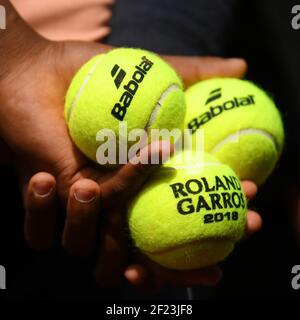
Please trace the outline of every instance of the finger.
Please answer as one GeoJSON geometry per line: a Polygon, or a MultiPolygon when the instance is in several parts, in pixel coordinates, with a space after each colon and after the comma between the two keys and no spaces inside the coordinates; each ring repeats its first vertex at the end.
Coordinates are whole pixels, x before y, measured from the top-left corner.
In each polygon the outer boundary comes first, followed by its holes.
{"type": "Polygon", "coordinates": [[[95,247],[97,230],[97,223],[99,212],[100,186],[92,180],[86,179],[80,179],[71,186],[68,199],[66,219],[62,239],[63,247],[70,253],[77,256],[86,256],[92,253],[92,252],[95,247]]]}
{"type": "Polygon", "coordinates": [[[111,19],[112,15],[112,11],[110,7],[106,6],[99,12],[99,18],[98,16],[99,22],[100,20],[104,27],[105,26],[106,26],[111,19]]]}
{"type": "Polygon", "coordinates": [[[124,274],[125,277],[128,282],[135,286],[140,286],[145,285],[146,282],[149,277],[149,273],[147,272],[146,268],[141,265],[137,264],[133,264],[128,266],[125,271],[124,274]]]}
{"type": "Polygon", "coordinates": [[[161,279],[148,272],[147,268],[141,265],[137,264],[132,264],[127,267],[124,273],[125,278],[130,284],[134,286],[136,290],[143,293],[152,294],[158,293],[161,289],[163,285],[164,284],[160,281],[161,279]]]}
{"type": "Polygon", "coordinates": [[[25,215],[24,232],[27,243],[33,248],[39,250],[45,250],[50,248],[54,243],[56,235],[56,217],[57,213],[56,204],[56,182],[54,177],[47,173],[38,173],[31,178],[29,182],[28,188],[25,194],[25,215]]]}
{"type": "Polygon", "coordinates": [[[258,190],[257,186],[254,182],[250,181],[241,181],[242,187],[245,193],[247,198],[249,199],[253,199],[256,195],[258,190]]]}
{"type": "Polygon", "coordinates": [[[123,166],[109,179],[103,182],[103,189],[102,196],[105,207],[109,207],[115,204],[116,198],[120,202],[125,202],[141,188],[145,181],[151,173],[153,171],[163,162],[167,160],[173,152],[173,145],[167,141],[156,141],[141,150],[139,156],[139,163],[135,164],[138,161],[134,158],[127,164],[123,166]],[[160,162],[155,164],[151,163],[153,159],[158,160],[160,162]]]}
{"type": "Polygon", "coordinates": [[[125,213],[114,210],[108,213],[107,212],[106,221],[102,227],[103,232],[100,238],[99,252],[95,270],[95,277],[98,284],[104,287],[115,287],[119,286],[124,278],[123,275],[127,261],[128,247],[128,232],[125,227],[125,213]]]}
{"type": "Polygon", "coordinates": [[[248,211],[247,214],[246,230],[245,231],[247,236],[248,236],[252,235],[260,230],[262,226],[262,219],[260,215],[257,212],[253,211],[248,211]]]}
{"type": "Polygon", "coordinates": [[[164,56],[163,58],[173,66],[181,76],[184,82],[187,87],[197,82],[207,79],[217,77],[233,77],[242,78],[246,74],[247,68],[247,64],[245,60],[237,58],[231,59],[226,59],[218,57],[194,57],[172,56],[164,56]]]}

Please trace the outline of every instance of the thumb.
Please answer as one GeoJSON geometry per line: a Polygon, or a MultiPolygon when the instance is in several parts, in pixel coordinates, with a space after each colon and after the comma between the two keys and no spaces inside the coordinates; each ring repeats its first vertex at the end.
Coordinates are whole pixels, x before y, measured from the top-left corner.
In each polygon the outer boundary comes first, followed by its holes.
{"type": "Polygon", "coordinates": [[[106,53],[114,48],[112,46],[96,43],[91,42],[73,41],[67,41],[58,43],[58,45],[62,46],[63,57],[61,60],[62,63],[66,63],[64,62],[68,60],[67,69],[65,65],[61,68],[64,70],[64,76],[67,80],[68,84],[80,67],[93,57],[100,54],[106,53]]]}
{"type": "Polygon", "coordinates": [[[174,56],[162,56],[166,61],[171,64],[182,78],[186,88],[195,83],[209,78],[218,77],[235,77],[240,78],[244,76],[247,70],[247,64],[245,60],[236,58],[231,59],[227,59],[218,57],[196,57],[174,56]]]}

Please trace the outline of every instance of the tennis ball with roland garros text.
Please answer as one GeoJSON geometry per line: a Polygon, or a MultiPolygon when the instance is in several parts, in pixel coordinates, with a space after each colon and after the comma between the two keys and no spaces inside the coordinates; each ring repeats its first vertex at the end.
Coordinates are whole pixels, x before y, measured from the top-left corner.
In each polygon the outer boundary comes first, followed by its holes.
{"type": "MultiPolygon", "coordinates": [[[[184,95],[181,81],[174,69],[165,62],[157,55],[151,52],[139,49],[125,48],[112,49],[108,54],[102,54],[94,57],[81,67],[73,79],[68,90],[65,102],[65,116],[71,137],[76,145],[88,158],[102,164],[110,164],[101,161],[106,148],[105,139],[98,133],[101,129],[105,136],[108,131],[116,136],[116,155],[118,151],[118,142],[127,140],[128,148],[134,143],[126,136],[134,129],[139,129],[150,134],[150,129],[183,129],[183,125],[186,108],[184,95]],[[119,135],[119,124],[126,124],[126,131],[119,135]],[[103,149],[99,148],[102,144],[103,149]]],[[[111,159],[118,159],[117,156],[111,159]]],[[[119,163],[111,163],[114,165],[119,163]]]]}
{"type": "Polygon", "coordinates": [[[211,155],[202,153],[202,157],[194,155],[192,151],[185,151],[174,155],[170,162],[165,164],[152,175],[147,183],[128,208],[128,222],[130,233],[135,245],[152,260],[167,268],[182,270],[194,269],[213,265],[225,259],[233,250],[236,242],[243,236],[245,228],[247,207],[247,201],[239,180],[231,168],[219,162],[211,155]]]}
{"type": "Polygon", "coordinates": [[[284,130],[281,116],[272,99],[261,89],[249,81],[231,78],[205,80],[192,86],[186,91],[187,111],[185,121],[185,129],[190,129],[194,138],[199,129],[203,129],[204,149],[232,168],[241,180],[251,180],[260,185],[264,183],[272,172],[282,152],[284,141],[284,130]]]}

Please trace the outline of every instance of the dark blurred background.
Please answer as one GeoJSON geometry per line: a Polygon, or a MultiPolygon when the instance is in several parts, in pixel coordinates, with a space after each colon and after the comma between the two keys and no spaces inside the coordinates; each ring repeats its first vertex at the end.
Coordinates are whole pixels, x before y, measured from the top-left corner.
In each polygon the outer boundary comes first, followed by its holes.
{"type": "Polygon", "coordinates": [[[296,203],[299,196],[299,170],[300,166],[299,157],[300,144],[299,140],[300,110],[300,94],[298,86],[300,82],[300,65],[298,57],[300,50],[300,31],[293,30],[291,24],[291,9],[298,1],[281,0],[277,1],[264,0],[262,1],[246,1],[240,7],[234,41],[228,46],[228,54],[241,56],[245,58],[250,66],[247,77],[265,88],[274,98],[283,115],[286,133],[286,144],[283,156],[277,168],[272,176],[259,192],[257,197],[251,205],[263,215],[264,223],[262,231],[247,242],[241,244],[235,255],[224,267],[224,279],[216,293],[216,297],[285,298],[300,298],[300,292],[292,291],[290,282],[292,265],[299,264],[300,258],[300,240],[299,209],[297,213],[296,203]]]}
{"type": "MultiPolygon", "coordinates": [[[[264,225],[261,232],[239,245],[232,256],[223,264],[224,276],[220,284],[213,288],[194,289],[196,298],[210,299],[227,298],[300,298],[300,290],[296,291],[291,288],[292,277],[291,270],[294,265],[300,264],[300,209],[297,210],[297,202],[300,196],[299,183],[300,164],[299,160],[300,94],[300,30],[293,30],[291,23],[293,16],[291,12],[293,6],[300,2],[285,0],[238,1],[204,0],[121,0],[115,5],[112,23],[112,33],[107,42],[116,45],[141,46],[163,54],[214,55],[245,58],[249,66],[247,77],[267,90],[274,98],[283,115],[286,132],[286,144],[282,158],[273,175],[260,190],[257,198],[249,205],[263,215],[264,225]]],[[[120,298],[140,297],[127,288],[103,292],[94,285],[90,272],[91,262],[70,257],[57,248],[47,254],[38,254],[28,249],[24,243],[22,231],[23,212],[21,199],[13,171],[10,167],[0,167],[0,190],[1,206],[0,241],[0,264],[7,268],[8,286],[7,297],[12,298],[120,298]]],[[[186,298],[186,293],[184,289],[173,290],[167,288],[159,295],[153,298],[186,298]]]]}

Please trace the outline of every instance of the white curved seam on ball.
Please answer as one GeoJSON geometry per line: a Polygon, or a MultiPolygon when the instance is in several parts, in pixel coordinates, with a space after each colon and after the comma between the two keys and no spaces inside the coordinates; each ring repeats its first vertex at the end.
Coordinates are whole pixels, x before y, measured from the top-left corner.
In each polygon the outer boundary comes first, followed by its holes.
{"type": "Polygon", "coordinates": [[[145,128],[145,129],[147,132],[155,120],[160,109],[163,103],[163,102],[166,98],[171,92],[176,91],[181,89],[179,85],[177,84],[172,84],[162,93],[153,110],[150,116],[147,124],[145,128]]]}
{"type": "Polygon", "coordinates": [[[88,74],[84,80],[75,97],[72,103],[68,113],[68,118],[67,120],[69,121],[73,110],[76,105],[76,104],[80,97],[84,89],[88,83],[95,70],[100,62],[103,58],[102,56],[100,57],[99,57],[88,73],[88,74]]]}
{"type": "Polygon", "coordinates": [[[232,142],[236,142],[238,141],[240,136],[243,136],[251,134],[256,134],[261,135],[268,139],[269,140],[274,144],[277,151],[278,151],[278,148],[276,142],[274,138],[271,134],[266,131],[260,129],[248,128],[246,129],[242,129],[228,136],[221,141],[216,145],[215,144],[214,148],[209,152],[213,154],[217,152],[228,143],[232,142]]]}

